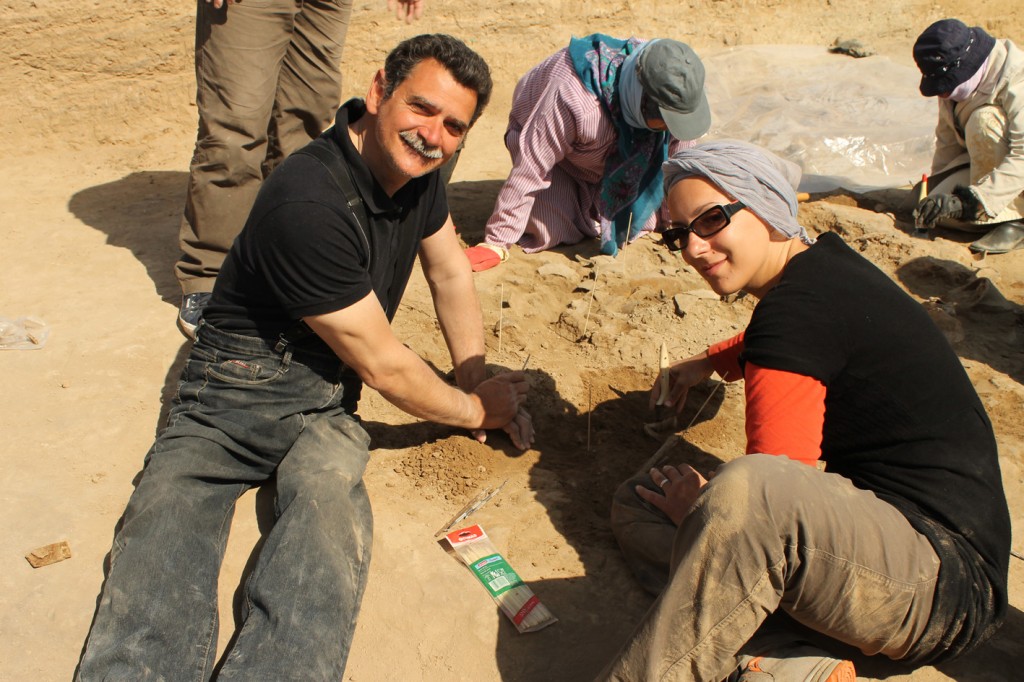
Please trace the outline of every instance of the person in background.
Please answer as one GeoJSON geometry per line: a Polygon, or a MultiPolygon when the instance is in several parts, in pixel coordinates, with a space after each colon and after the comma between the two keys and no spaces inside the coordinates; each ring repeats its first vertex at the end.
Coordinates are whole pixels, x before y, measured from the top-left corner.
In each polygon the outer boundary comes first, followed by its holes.
{"type": "Polygon", "coordinates": [[[516,85],[505,140],[513,166],[501,189],[485,229],[484,243],[466,250],[475,270],[484,270],[507,260],[509,244],[518,244],[529,253],[600,236],[602,253],[615,254],[622,244],[656,228],[663,197],[660,167],[667,154],[689,145],[710,128],[711,116],[704,90],[704,66],[696,54],[686,43],[668,39],[645,41],[635,38],[622,40],[597,34],[572,39],[568,47],[560,50],[529,71],[516,85]]]}
{"type": "MultiPolygon", "coordinates": [[[[833,232],[813,240],[797,221],[797,204],[786,162],[754,146],[722,141],[684,150],[665,163],[664,176],[672,222],[662,238],[722,296],[744,290],[759,299],[745,331],[671,367],[667,404],[682,408],[689,389],[717,373],[726,381],[745,379],[747,454],[722,465],[707,479],[687,464],[658,466],[629,480],[614,493],[612,527],[628,563],[644,587],[659,597],[599,680],[631,680],[853,682],[854,664],[827,651],[839,643],[915,665],[945,662],[976,647],[998,628],[1006,613],[1010,526],[992,425],[958,357],[922,306],[833,232]]],[[[651,403],[662,396],[656,382],[651,403]]]]}
{"type": "MultiPolygon", "coordinates": [[[[197,0],[195,59],[199,121],[179,233],[181,256],[174,269],[183,293],[176,324],[191,339],[228,250],[244,224],[263,180],[291,152],[305,145],[330,126],[341,97],[341,61],[353,0],[320,0],[312,3],[289,0],[197,0]]],[[[424,0],[388,0],[398,18],[411,21],[420,17],[424,0]]]]}
{"type": "Polygon", "coordinates": [[[78,670],[78,680],[209,679],[215,669],[218,577],[237,497],[254,486],[275,482],[274,520],[245,586],[244,609],[236,635],[216,670],[217,679],[341,680],[367,575],[372,541],[372,514],[362,477],[371,443],[355,412],[364,381],[397,407],[419,418],[471,430],[483,442],[485,429],[505,428],[518,448],[530,447],[534,430],[523,405],[529,387],[521,371],[486,377],[482,320],[469,265],[452,226],[439,169],[452,155],[489,100],[492,84],[487,63],[460,41],[447,35],[422,35],[399,43],[373,78],[366,100],[352,99],[339,109],[335,125],[282,163],[261,188],[245,226],[232,247],[197,330],[166,425],[149,453],[114,540],[109,568],[78,670]],[[393,334],[390,325],[418,255],[452,359],[457,386],[449,385],[393,334]]]}
{"type": "Polygon", "coordinates": [[[915,212],[919,225],[928,229],[936,225],[985,235],[969,246],[973,252],[998,254],[1024,247],[1024,74],[1024,53],[1009,39],[996,40],[980,27],[969,27],[957,19],[944,19],[931,24],[914,43],[913,56],[921,72],[920,91],[926,97],[938,97],[939,114],[928,196],[921,201],[915,212]]]}

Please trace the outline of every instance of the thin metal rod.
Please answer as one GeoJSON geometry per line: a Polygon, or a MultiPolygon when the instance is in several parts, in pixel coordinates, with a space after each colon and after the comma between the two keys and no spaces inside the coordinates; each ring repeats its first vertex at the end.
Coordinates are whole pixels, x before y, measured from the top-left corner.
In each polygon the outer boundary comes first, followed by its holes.
{"type": "Polygon", "coordinates": [[[585,338],[589,324],[589,319],[594,296],[597,286],[597,274],[595,270],[594,277],[594,281],[590,293],[585,320],[585,324],[580,339],[585,338]]]}
{"type": "Polygon", "coordinates": [[[503,306],[504,302],[503,287],[503,282],[500,283],[499,308],[498,335],[498,354],[502,354],[502,338],[503,316],[503,306]]]}
{"type": "Polygon", "coordinates": [[[591,448],[591,427],[592,405],[592,383],[588,380],[588,394],[587,417],[587,452],[589,455],[591,448]]]}

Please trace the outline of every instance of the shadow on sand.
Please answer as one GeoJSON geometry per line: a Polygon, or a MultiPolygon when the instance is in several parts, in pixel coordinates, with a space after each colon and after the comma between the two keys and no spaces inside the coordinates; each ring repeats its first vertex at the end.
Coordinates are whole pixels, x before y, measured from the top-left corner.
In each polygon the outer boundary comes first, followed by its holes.
{"type": "Polygon", "coordinates": [[[959,356],[975,360],[1009,376],[1018,383],[1024,383],[1024,355],[1021,351],[1024,328],[1024,307],[1006,299],[989,279],[979,276],[971,269],[956,262],[927,256],[914,259],[900,266],[896,272],[897,277],[914,294],[929,301],[926,305],[933,319],[947,335],[959,356]]]}
{"type": "MultiPolygon", "coordinates": [[[[592,372],[584,378],[593,388],[594,404],[589,414],[560,397],[554,379],[541,371],[530,371],[531,403],[538,432],[546,435],[538,447],[541,456],[529,473],[529,487],[544,506],[558,533],[575,552],[584,570],[580,577],[530,582],[531,588],[560,621],[541,633],[519,634],[503,615],[495,654],[504,682],[533,682],[547,680],[592,680],[625,641],[653,600],[631,576],[610,530],[609,511],[613,492],[657,451],[661,442],[644,433],[641,425],[653,419],[648,409],[649,377],[637,375],[634,380],[592,372]]],[[[684,440],[664,453],[664,461],[688,462],[704,474],[722,464],[719,459],[684,440]]],[[[715,385],[711,383],[692,389],[679,424],[689,424],[715,385]]],[[[702,410],[697,423],[715,418],[725,395],[719,390],[702,410]]]]}
{"type": "Polygon", "coordinates": [[[179,256],[178,231],[188,173],[174,171],[138,171],[115,181],[87,188],[74,194],[69,201],[68,209],[85,224],[107,235],[107,244],[128,249],[145,267],[159,296],[165,301],[177,304],[181,294],[173,269],[179,256]]]}

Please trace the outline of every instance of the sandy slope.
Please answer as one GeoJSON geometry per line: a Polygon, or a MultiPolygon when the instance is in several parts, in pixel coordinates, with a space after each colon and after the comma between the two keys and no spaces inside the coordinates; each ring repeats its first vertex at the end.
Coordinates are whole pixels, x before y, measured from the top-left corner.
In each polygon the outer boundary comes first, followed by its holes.
{"type": "MultiPolygon", "coordinates": [[[[187,351],[174,326],[178,293],[171,269],[194,126],[191,62],[193,4],[181,0],[158,6],[55,0],[49,3],[0,2],[0,127],[5,181],[0,185],[0,316],[36,315],[51,325],[51,338],[44,350],[0,353],[0,507],[6,530],[0,542],[0,680],[68,680],[92,615],[111,536],[187,351]],[[64,539],[72,546],[72,560],[34,571],[22,557],[32,548],[64,539]]],[[[752,308],[748,300],[725,303],[702,294],[698,275],[644,240],[612,262],[598,258],[592,245],[524,257],[477,277],[493,365],[518,368],[530,354],[531,408],[541,430],[536,449],[519,455],[500,436],[483,446],[452,430],[412,420],[368,391],[361,410],[377,447],[366,478],[375,510],[375,544],[371,574],[346,677],[353,680],[586,680],[592,677],[650,603],[629,577],[607,528],[607,504],[614,486],[649,457],[660,444],[644,434],[646,395],[662,338],[678,358],[742,327],[752,308]],[[433,543],[432,534],[476,489],[508,479],[502,494],[477,516],[512,563],[561,620],[540,634],[517,636],[473,579],[433,543]],[[593,303],[579,284],[597,278],[593,303]]],[[[641,0],[627,4],[430,2],[425,19],[412,29],[394,21],[376,0],[358,5],[346,57],[346,96],[360,94],[388,48],[414,31],[446,31],[462,36],[492,63],[498,86],[493,105],[477,126],[454,178],[452,210],[467,242],[476,242],[509,163],[500,138],[515,78],[571,35],[595,31],[681,38],[704,52],[748,43],[830,45],[835,38],[857,38],[897,61],[909,64],[909,47],[918,31],[934,19],[953,14],[1024,43],[1024,23],[1013,2],[930,2],[730,0],[673,4],[641,0]]],[[[956,346],[995,423],[1018,552],[1024,552],[1024,359],[1020,313],[1024,300],[1024,251],[976,262],[951,234],[927,242],[908,235],[899,191],[863,197],[832,195],[802,206],[802,221],[817,230],[836,229],[922,301],[942,299],[930,306],[956,346]],[[979,300],[982,276],[1009,304],[979,300]]],[[[1015,679],[1024,655],[1024,561],[1011,559],[1011,612],[1003,630],[984,647],[954,664],[915,672],[867,662],[860,671],[877,678],[974,681],[1015,679]]],[[[731,385],[672,455],[706,468],[742,452],[742,389],[731,385]]],[[[241,499],[222,579],[222,646],[232,633],[232,603],[270,497],[250,493],[241,499]]],[[[395,325],[402,339],[442,370],[450,367],[422,279],[417,274],[395,325]]]]}

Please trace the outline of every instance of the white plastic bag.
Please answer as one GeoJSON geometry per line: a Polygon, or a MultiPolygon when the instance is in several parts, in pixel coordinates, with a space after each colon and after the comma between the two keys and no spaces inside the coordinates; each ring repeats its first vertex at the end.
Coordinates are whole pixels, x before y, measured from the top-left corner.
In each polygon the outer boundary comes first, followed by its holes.
{"type": "Polygon", "coordinates": [[[822,192],[841,187],[854,191],[906,185],[930,170],[937,114],[935,100],[921,96],[918,89],[920,75],[914,67],[898,64],[885,57],[875,56],[860,59],[829,53],[825,46],[744,46],[701,56],[707,68],[706,89],[712,112],[712,127],[704,140],[728,138],[753,142],[801,166],[804,174],[799,191],[822,192]]]}
{"type": "Polygon", "coordinates": [[[0,316],[0,350],[22,350],[39,349],[44,346],[49,336],[50,331],[45,322],[33,317],[22,317],[12,320],[0,316]]]}

